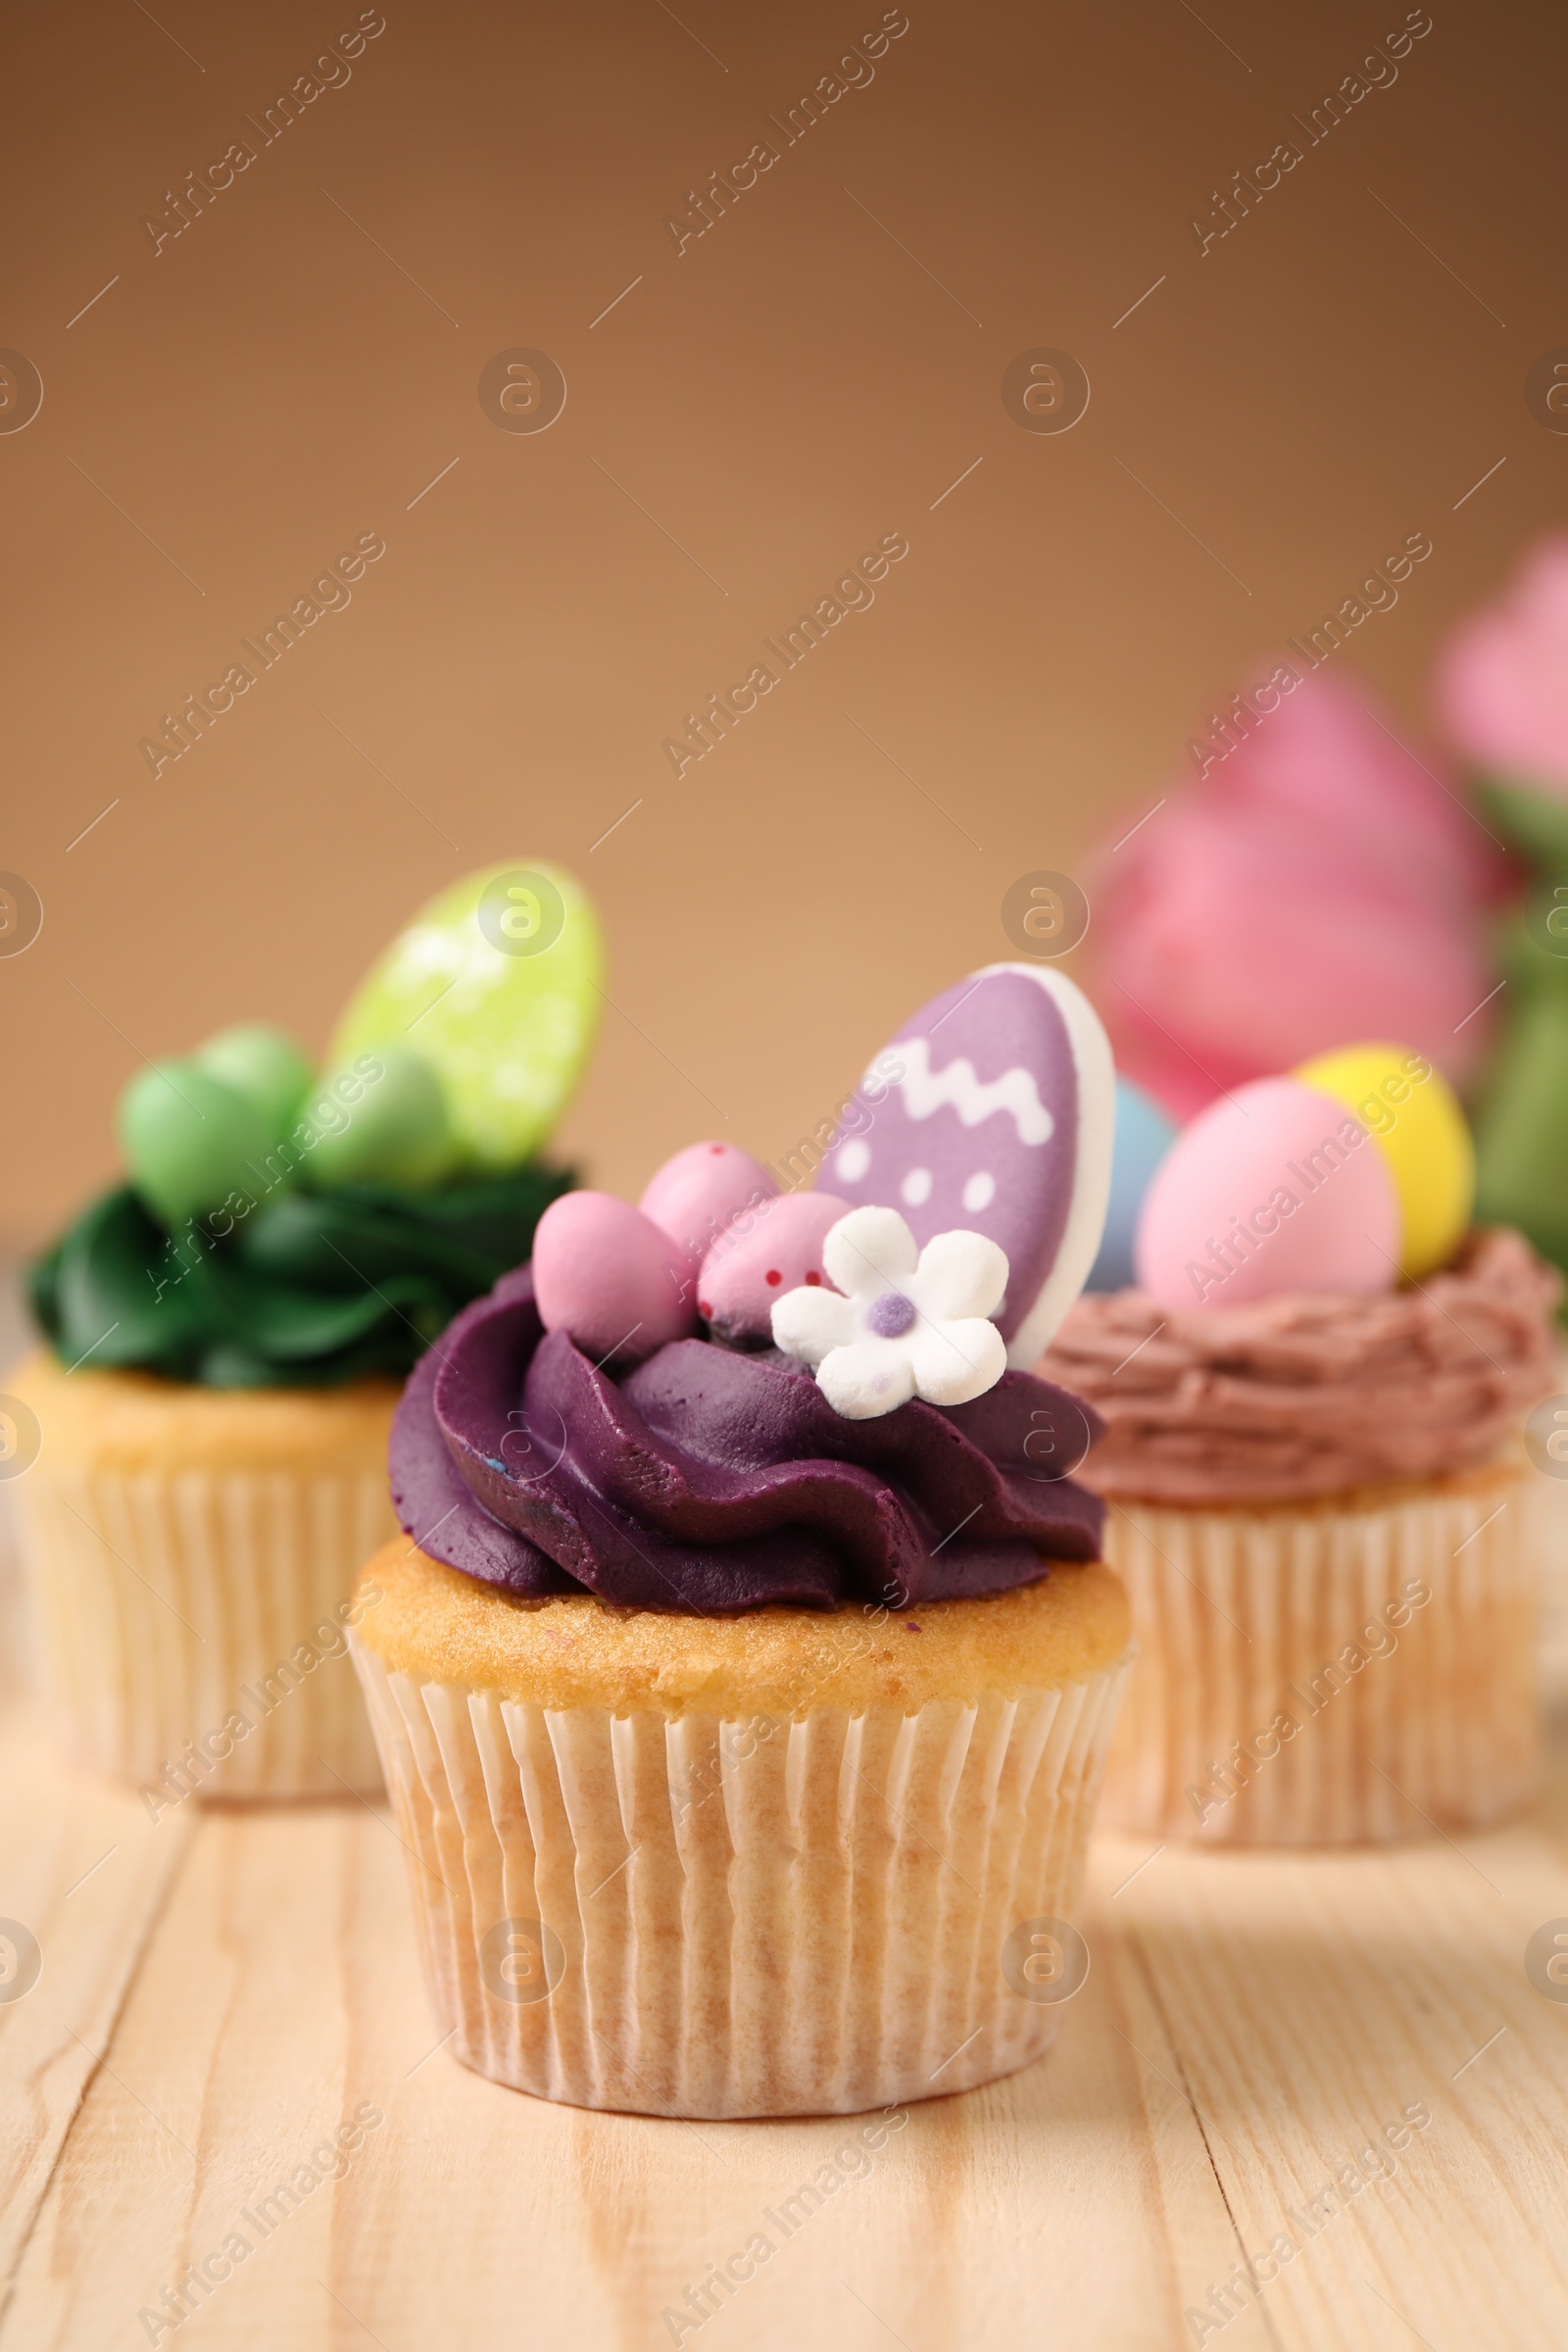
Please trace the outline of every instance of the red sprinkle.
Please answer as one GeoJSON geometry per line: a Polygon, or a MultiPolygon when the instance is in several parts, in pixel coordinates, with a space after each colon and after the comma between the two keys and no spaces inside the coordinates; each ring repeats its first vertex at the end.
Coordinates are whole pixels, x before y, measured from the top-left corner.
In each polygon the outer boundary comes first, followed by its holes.
{"type": "Polygon", "coordinates": [[[710,1155],[722,1155],[725,1149],[724,1145],[719,1144],[710,1145],[710,1155]]]}
{"type": "Polygon", "coordinates": [[[712,1311],[710,1302],[699,1300],[699,1311],[703,1318],[710,1320],[712,1311]]]}
{"type": "Polygon", "coordinates": [[[905,1624],[905,1630],[909,1633],[918,1634],[923,1630],[918,1623],[906,1620],[905,1624]]]}
{"type": "Polygon", "coordinates": [[[805,1275],[806,1284],[811,1286],[819,1286],[823,1280],[819,1271],[809,1270],[805,1275]]]}
{"type": "Polygon", "coordinates": [[[780,1284],[782,1277],[780,1271],[769,1269],[765,1275],[765,1282],[771,1287],[775,1287],[780,1284]]]}

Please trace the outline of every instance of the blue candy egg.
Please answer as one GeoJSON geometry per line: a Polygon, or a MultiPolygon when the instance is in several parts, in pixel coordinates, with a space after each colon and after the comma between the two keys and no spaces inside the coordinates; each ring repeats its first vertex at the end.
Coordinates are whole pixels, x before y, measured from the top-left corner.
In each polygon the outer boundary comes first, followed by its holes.
{"type": "Polygon", "coordinates": [[[1143,1200],[1152,1176],[1177,1135],[1177,1126],[1148,1094],[1118,1075],[1115,1088],[1115,1118],[1111,1182],[1105,1223],[1100,1250],[1085,1287],[1091,1291],[1113,1291],[1134,1284],[1133,1240],[1143,1200]]]}

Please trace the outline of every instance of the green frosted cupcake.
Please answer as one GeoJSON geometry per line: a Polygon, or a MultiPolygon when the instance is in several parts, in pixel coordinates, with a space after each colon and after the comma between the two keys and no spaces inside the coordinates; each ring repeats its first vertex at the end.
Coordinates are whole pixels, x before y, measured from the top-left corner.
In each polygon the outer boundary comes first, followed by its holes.
{"type": "Polygon", "coordinates": [[[366,1554],[393,1532],[383,1463],[401,1380],[454,1314],[528,1254],[537,1218],[572,1178],[538,1155],[589,1054],[601,1000],[599,925],[578,885],[559,869],[510,865],[467,876],[421,911],[356,992],[319,1072],[284,1033],[262,1023],[226,1030],[186,1057],[146,1066],[125,1089],[117,1122],[127,1179],[92,1202],[26,1271],[29,1301],[47,1348],[5,1382],[32,1461],[19,1488],[54,1701],[69,1742],[85,1760],[140,1781],[154,1813],[195,1791],[284,1797],[377,1786],[379,1776],[341,1633],[349,1591],[366,1554]]]}

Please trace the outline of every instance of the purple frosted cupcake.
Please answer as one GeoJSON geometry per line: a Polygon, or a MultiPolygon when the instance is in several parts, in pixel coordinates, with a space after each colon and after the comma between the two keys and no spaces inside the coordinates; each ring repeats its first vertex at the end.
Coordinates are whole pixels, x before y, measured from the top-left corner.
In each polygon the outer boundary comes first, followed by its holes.
{"type": "Polygon", "coordinates": [[[414,1371],[393,1431],[392,1496],[408,1537],[368,1566],[381,1597],[355,1649],[405,1842],[434,2007],[464,2061],[514,2086],[579,2104],[701,2117],[846,2111],[970,2086],[1026,2063],[1047,2045],[1082,1964],[1070,1917],[1129,1640],[1125,1597],[1099,1558],[1102,1505],[1061,1474],[1099,1425],[1073,1398],[1023,1370],[1078,1289],[1097,1249],[1108,1168],[1109,1054],[1088,1004],[1057,974],[1005,966],[952,989],[905,1028],[813,1149],[834,1193],[780,1190],[776,1173],[727,1145],[695,1145],[657,1174],[637,1208],[596,1194],[569,1195],[541,1219],[533,1261],[462,1315],[414,1371]]]}

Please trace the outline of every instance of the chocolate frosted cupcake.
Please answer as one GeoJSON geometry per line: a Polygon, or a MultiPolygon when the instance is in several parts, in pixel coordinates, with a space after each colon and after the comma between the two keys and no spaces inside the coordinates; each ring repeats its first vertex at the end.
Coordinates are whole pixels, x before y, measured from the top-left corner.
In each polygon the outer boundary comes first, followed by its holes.
{"type": "Polygon", "coordinates": [[[1285,1292],[1215,1310],[1180,1311],[1138,1290],[1083,1298],[1064,1321],[1043,1366],[1091,1400],[1104,1425],[1078,1476],[1110,1505],[1105,1551],[1127,1580],[1141,1644],[1106,1786],[1106,1818],[1156,1836],[1281,1843],[1389,1838],[1507,1818],[1530,1798],[1537,1771],[1533,1570],[1526,1527],[1529,1471],[1517,1435],[1526,1412],[1555,1385],[1557,1357],[1552,1318],[1561,1283],[1518,1235],[1499,1228],[1471,1235],[1448,1266],[1398,1292],[1285,1292]]]}
{"type": "Polygon", "coordinates": [[[1070,1915],[1128,1644],[1126,1601],[1098,1559],[1101,1505],[1056,1472],[1066,1434],[1095,1426],[1075,1401],[1007,1362],[1018,1334],[1032,1354],[1047,1285],[1064,1306],[1095,1255],[1108,1156],[1109,1055],[1083,1000],[1055,975],[1006,972],[970,981],[971,1016],[940,1034],[962,990],[929,1006],[838,1115],[861,1207],[820,1193],[780,1198],[770,1172],[731,1147],[696,1145],[654,1178],[639,1210],[597,1194],[570,1195],[541,1220],[533,1261],[462,1315],[414,1372],[393,1431],[393,1495],[408,1536],[366,1570],[383,1597],[353,1638],[411,1872],[432,2002],[459,2057],[501,2082],[583,2105],[703,2117],[837,2112],[962,2088],[1025,2064],[1049,2042],[1072,1974],[1070,1915]]]}
{"type": "Polygon", "coordinates": [[[290,1038],[261,1024],[221,1033],[188,1058],[147,1067],[125,1093],[119,1124],[130,1181],[95,1201],[28,1270],[31,1305],[48,1347],[7,1376],[8,1407],[36,1456],[18,1489],[37,1590],[51,1697],[68,1743],[86,1762],[136,1779],[155,1817],[192,1792],[286,1797],[377,1786],[376,1755],[344,1646],[350,1588],[367,1551],[395,1531],[384,1489],[384,1452],[401,1378],[432,1336],[528,1248],[539,1213],[570,1181],[532,1156],[591,1036],[598,950],[593,917],[567,878],[511,868],[458,885],[411,926],[348,1009],[327,1068],[317,1075],[290,1038]],[[526,960],[502,941],[521,882],[527,906],[560,916],[526,960]],[[481,1051],[489,1092],[471,1072],[481,1051]]]}

